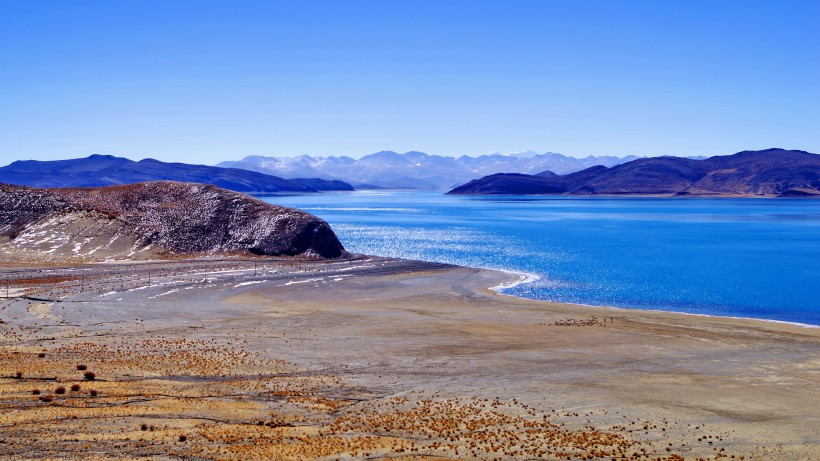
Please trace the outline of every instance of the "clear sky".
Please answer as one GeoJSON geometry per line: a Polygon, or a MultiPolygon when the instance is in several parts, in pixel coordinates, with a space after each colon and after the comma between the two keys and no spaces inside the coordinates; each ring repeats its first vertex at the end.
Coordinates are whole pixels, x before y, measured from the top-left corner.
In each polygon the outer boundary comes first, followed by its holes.
{"type": "Polygon", "coordinates": [[[290,1],[75,1],[9,0],[0,2],[0,165],[19,159],[47,160],[100,154],[210,164],[251,155],[362,155],[382,150],[414,150],[447,155],[531,150],[575,155],[723,155],[742,150],[781,147],[820,152],[820,1],[620,0],[592,1],[290,1]]]}

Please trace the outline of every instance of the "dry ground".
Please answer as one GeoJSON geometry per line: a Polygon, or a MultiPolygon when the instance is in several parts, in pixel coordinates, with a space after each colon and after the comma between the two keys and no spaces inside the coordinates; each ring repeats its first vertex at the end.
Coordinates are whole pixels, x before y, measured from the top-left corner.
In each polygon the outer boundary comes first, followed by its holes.
{"type": "Polygon", "coordinates": [[[0,302],[0,457],[10,459],[186,459],[223,460],[286,459],[663,459],[757,459],[820,460],[820,330],[792,325],[536,302],[499,295],[486,288],[514,278],[497,272],[377,258],[332,262],[207,260],[72,267],[10,268],[0,275],[11,298],[0,302]]]}

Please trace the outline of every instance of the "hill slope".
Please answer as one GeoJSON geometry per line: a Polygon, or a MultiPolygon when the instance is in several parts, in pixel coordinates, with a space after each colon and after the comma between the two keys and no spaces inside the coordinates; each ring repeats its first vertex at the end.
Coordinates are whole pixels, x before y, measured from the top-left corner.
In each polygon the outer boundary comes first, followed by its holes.
{"type": "Polygon", "coordinates": [[[93,155],[86,158],[56,161],[17,161],[0,169],[0,183],[4,183],[37,187],[96,187],[162,180],[211,184],[234,191],[251,193],[300,192],[315,192],[321,190],[354,190],[349,184],[339,181],[329,181],[317,178],[290,180],[266,174],[246,170],[179,163],[166,163],[151,159],[145,159],[138,162],[113,156],[93,155]]]}
{"type": "Polygon", "coordinates": [[[4,260],[36,260],[59,261],[73,259],[144,258],[220,254],[297,255],[332,258],[347,254],[327,223],[316,217],[294,209],[275,206],[248,196],[209,185],[163,181],[98,188],[40,189],[0,184],[0,254],[4,260]]]}
{"type": "Polygon", "coordinates": [[[610,168],[598,166],[567,175],[550,177],[506,174],[494,175],[475,180],[451,190],[449,194],[552,194],[575,195],[657,195],[680,196],[820,196],[820,155],[796,150],[768,149],[760,151],[746,151],[727,156],[717,156],[702,160],[672,157],[643,158],[610,168]]]}

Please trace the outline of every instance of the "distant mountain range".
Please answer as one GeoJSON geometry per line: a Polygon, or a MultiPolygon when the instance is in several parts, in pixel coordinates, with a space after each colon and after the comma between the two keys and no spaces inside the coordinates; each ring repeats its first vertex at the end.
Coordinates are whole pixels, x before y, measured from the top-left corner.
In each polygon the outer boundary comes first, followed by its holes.
{"type": "Polygon", "coordinates": [[[92,155],[86,158],[55,161],[17,161],[0,169],[0,183],[49,188],[72,187],[94,187],[135,183],[162,180],[211,184],[223,188],[245,193],[312,192],[334,190],[353,190],[352,186],[342,181],[313,178],[285,179],[267,174],[240,169],[178,163],[166,163],[151,159],[145,159],[137,162],[124,158],[105,155],[92,155]]]}
{"type": "Polygon", "coordinates": [[[478,195],[482,194],[511,195],[524,194],[584,195],[653,195],[676,196],[731,196],[820,197],[820,155],[797,150],[787,150],[774,148],[760,151],[744,151],[733,155],[712,157],[704,160],[674,157],[642,158],[609,168],[605,166],[596,166],[577,172],[560,176],[512,174],[495,174],[471,181],[452,190],[448,194],[478,195]]]}
{"type": "Polygon", "coordinates": [[[252,156],[238,162],[223,162],[216,166],[169,163],[148,159],[137,161],[106,155],[93,155],[85,158],[55,161],[17,161],[0,169],[0,183],[50,188],[109,186],[161,180],[210,184],[244,193],[301,193],[376,188],[453,189],[448,193],[455,194],[680,195],[777,196],[812,196],[820,193],[820,156],[797,150],[769,149],[761,151],[745,151],[734,155],[706,158],[654,157],[649,158],[601,156],[578,159],[554,153],[539,154],[530,152],[506,155],[492,154],[475,157],[447,157],[415,152],[399,153],[387,151],[369,155],[357,160],[349,157],[313,157],[307,156],[279,158],[252,156]]]}
{"type": "Polygon", "coordinates": [[[221,167],[237,168],[285,177],[312,177],[341,180],[354,185],[357,189],[374,188],[450,189],[469,180],[500,172],[533,174],[547,170],[560,174],[566,174],[596,165],[612,166],[633,160],[639,157],[590,156],[581,159],[554,153],[538,154],[532,151],[508,155],[496,154],[482,155],[477,157],[463,156],[457,158],[414,152],[409,152],[402,154],[390,151],[383,151],[356,159],[342,156],[316,157],[307,156],[289,157],[273,157],[251,156],[239,161],[228,161],[217,164],[221,167]]]}

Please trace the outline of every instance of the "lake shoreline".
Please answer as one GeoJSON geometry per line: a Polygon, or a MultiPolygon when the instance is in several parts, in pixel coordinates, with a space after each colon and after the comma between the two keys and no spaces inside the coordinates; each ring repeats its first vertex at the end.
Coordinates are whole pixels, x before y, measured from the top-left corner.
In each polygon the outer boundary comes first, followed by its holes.
{"type": "Polygon", "coordinates": [[[575,303],[563,303],[559,301],[555,301],[529,298],[513,294],[505,293],[503,290],[531,282],[538,279],[537,275],[497,269],[485,268],[478,268],[484,270],[494,270],[519,276],[521,279],[512,283],[489,287],[494,291],[502,295],[531,300],[572,305],[580,307],[603,308],[618,310],[632,310],[662,313],[668,313],[689,316],[712,318],[722,318],[738,320],[747,320],[789,325],[805,328],[820,328],[820,325],[763,318],[731,316],[725,315],[695,313],[672,310],[645,308],[598,305],[575,303]]]}
{"type": "Polygon", "coordinates": [[[756,459],[809,459],[820,455],[820,438],[820,411],[804,404],[817,394],[814,384],[820,376],[820,331],[786,324],[546,302],[502,295],[489,288],[518,280],[518,276],[499,271],[377,257],[334,261],[194,260],[147,264],[82,265],[83,280],[69,277],[71,268],[63,268],[63,282],[37,285],[27,298],[2,299],[0,397],[7,408],[28,409],[0,415],[0,423],[16,443],[0,444],[0,455],[41,457],[55,449],[62,459],[87,459],[70,439],[91,440],[99,453],[133,452],[159,456],[191,450],[201,459],[221,459],[236,437],[258,441],[244,445],[243,459],[295,458],[300,453],[355,457],[365,445],[375,459],[397,456],[399,448],[437,459],[481,459],[496,456],[492,446],[507,446],[504,459],[529,459],[543,453],[573,453],[571,459],[582,459],[594,453],[672,455],[713,460],[716,452],[756,459]],[[485,444],[455,426],[440,431],[415,410],[440,421],[448,415],[494,421],[491,408],[504,418],[483,425],[496,442],[485,444]],[[97,397],[52,394],[47,379],[101,392],[97,397]],[[601,446],[563,445],[555,441],[592,437],[592,430],[607,435],[601,446]],[[506,424],[526,424],[533,431],[513,430],[532,448],[517,448],[506,424]],[[78,382],[77,362],[96,372],[98,383],[78,382]],[[44,424],[50,414],[59,414],[68,439],[44,424]],[[32,403],[31,389],[36,387],[57,403],[32,403]],[[347,444],[327,444],[339,436],[339,420],[353,425],[343,434],[347,444]],[[406,431],[417,424],[427,428],[421,438],[406,431]],[[140,424],[158,427],[147,439],[140,424]],[[268,429],[270,420],[293,428],[268,429]],[[180,445],[178,435],[184,434],[191,443],[180,445]],[[379,426],[381,420],[405,421],[379,426]]]}
{"type": "Polygon", "coordinates": [[[536,274],[540,280],[504,291],[523,297],[589,305],[673,311],[820,325],[820,305],[810,289],[819,256],[816,231],[820,216],[812,201],[755,201],[700,198],[682,201],[663,198],[489,197],[465,197],[415,192],[385,192],[378,194],[296,196],[271,201],[307,210],[330,223],[348,250],[355,252],[536,274]],[[789,270],[766,271],[765,267],[783,267],[789,270]]]}

